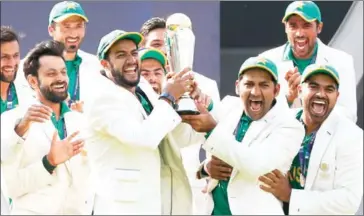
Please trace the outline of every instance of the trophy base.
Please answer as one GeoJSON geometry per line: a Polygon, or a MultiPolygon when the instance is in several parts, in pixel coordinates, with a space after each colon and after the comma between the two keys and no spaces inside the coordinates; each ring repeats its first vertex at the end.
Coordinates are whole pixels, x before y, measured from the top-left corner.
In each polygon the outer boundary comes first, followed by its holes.
{"type": "Polygon", "coordinates": [[[190,97],[189,95],[183,95],[179,101],[178,104],[178,109],[175,111],[180,115],[199,115],[200,113],[197,108],[194,102],[190,97]]]}

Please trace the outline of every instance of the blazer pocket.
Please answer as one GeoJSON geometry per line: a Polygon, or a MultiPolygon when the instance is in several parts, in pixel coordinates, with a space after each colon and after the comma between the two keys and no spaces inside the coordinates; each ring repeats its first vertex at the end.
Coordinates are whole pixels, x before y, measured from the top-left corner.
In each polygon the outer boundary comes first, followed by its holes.
{"type": "Polygon", "coordinates": [[[333,188],[335,172],[335,163],[329,160],[322,160],[319,165],[318,176],[318,178],[316,184],[319,189],[331,189],[333,188]]]}
{"type": "Polygon", "coordinates": [[[138,200],[141,194],[140,180],[141,176],[140,170],[134,169],[123,169],[119,168],[114,170],[114,177],[115,181],[114,184],[114,188],[111,188],[113,194],[116,201],[127,202],[134,202],[138,200]]]}

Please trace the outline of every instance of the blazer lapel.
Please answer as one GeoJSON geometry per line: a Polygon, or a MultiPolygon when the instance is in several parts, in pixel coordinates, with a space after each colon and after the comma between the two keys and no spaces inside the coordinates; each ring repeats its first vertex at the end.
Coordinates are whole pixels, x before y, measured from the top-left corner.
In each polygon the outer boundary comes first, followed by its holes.
{"type": "MultiPolygon", "coordinates": [[[[239,103],[235,104],[234,103],[234,108],[231,110],[230,111],[226,117],[227,118],[221,119],[218,123],[218,127],[221,127],[226,128],[227,131],[232,135],[233,135],[235,130],[237,127],[241,117],[243,113],[243,107],[241,102],[239,99],[239,103]]],[[[207,192],[212,192],[213,189],[217,186],[219,181],[215,179],[209,179],[208,182],[207,188],[207,192]]],[[[236,173],[237,172],[236,169],[233,169],[230,180],[234,178],[233,177],[236,173]]]]}
{"type": "Polygon", "coordinates": [[[327,55],[325,49],[326,49],[326,45],[324,44],[323,43],[320,39],[317,39],[318,46],[317,55],[315,63],[318,64],[328,64],[329,62],[327,58],[327,55]]]}
{"type": "Polygon", "coordinates": [[[305,189],[310,190],[320,167],[321,161],[323,156],[326,151],[326,150],[329,145],[335,131],[336,123],[335,113],[332,112],[322,125],[318,131],[314,142],[310,157],[305,186],[305,189]]]}

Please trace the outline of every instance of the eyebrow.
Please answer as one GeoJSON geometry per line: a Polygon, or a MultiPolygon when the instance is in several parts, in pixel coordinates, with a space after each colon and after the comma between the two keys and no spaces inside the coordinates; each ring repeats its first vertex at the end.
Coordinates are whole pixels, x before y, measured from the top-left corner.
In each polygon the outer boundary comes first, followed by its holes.
{"type": "MultiPolygon", "coordinates": [[[[330,84],[323,87],[328,88],[335,88],[336,90],[336,85],[334,84],[330,84]]],[[[322,86],[320,84],[314,81],[311,81],[307,83],[312,85],[313,83],[313,85],[322,86]]]]}
{"type": "Polygon", "coordinates": [[[66,70],[66,67],[64,67],[59,70],[55,68],[50,68],[46,71],[49,72],[54,72],[66,70]]]}
{"type": "MultiPolygon", "coordinates": [[[[114,54],[126,53],[128,51],[122,50],[118,50],[117,52],[116,50],[114,54]]],[[[130,52],[138,52],[138,50],[136,49],[134,49],[130,52]]]]}

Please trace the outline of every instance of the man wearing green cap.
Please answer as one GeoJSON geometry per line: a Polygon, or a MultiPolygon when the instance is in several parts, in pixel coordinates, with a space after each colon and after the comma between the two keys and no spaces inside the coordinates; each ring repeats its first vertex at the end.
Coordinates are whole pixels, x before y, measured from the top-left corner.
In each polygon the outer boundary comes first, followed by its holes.
{"type": "Polygon", "coordinates": [[[336,69],[329,65],[314,64],[307,67],[302,75],[299,88],[299,92],[304,107],[292,111],[295,116],[305,127],[305,135],[299,152],[293,161],[290,171],[286,177],[276,170],[258,178],[267,185],[261,187],[265,191],[271,193],[284,203],[285,211],[291,215],[342,215],[355,214],[359,207],[363,192],[363,130],[354,123],[336,112],[332,112],[336,104],[341,88],[341,77],[336,69]]]}
{"type": "Polygon", "coordinates": [[[142,52],[143,53],[139,53],[141,62],[140,72],[141,70],[141,76],[145,78],[152,87],[157,94],[161,94],[164,81],[166,77],[166,66],[167,60],[165,56],[160,50],[154,49],[146,49],[140,52],[142,52]]]}
{"type": "Polygon", "coordinates": [[[207,160],[202,163],[197,174],[198,178],[210,177],[206,190],[207,196],[206,215],[249,215],[253,214],[262,215],[266,214],[275,215],[283,215],[283,210],[280,202],[273,196],[260,190],[258,177],[279,167],[282,172],[286,172],[289,168],[294,157],[297,153],[304,134],[303,126],[291,116],[286,115],[288,107],[276,102],[276,98],[279,93],[280,87],[278,83],[278,72],[276,66],[271,60],[261,57],[253,57],[246,60],[241,66],[236,83],[236,92],[240,97],[226,96],[213,114],[214,118],[202,107],[198,106],[202,114],[198,116],[184,116],[184,121],[190,123],[194,129],[200,132],[206,132],[206,140],[203,145],[204,149],[211,154],[212,158],[207,160]]]}
{"type": "Polygon", "coordinates": [[[274,48],[259,55],[264,56],[273,60],[277,65],[280,75],[279,79],[282,86],[282,90],[281,101],[293,108],[302,107],[302,103],[298,97],[298,93],[297,86],[299,85],[302,73],[307,66],[314,63],[321,64],[329,64],[334,66],[341,73],[341,93],[338,99],[338,103],[335,109],[341,114],[356,122],[357,116],[356,82],[353,58],[351,55],[323,44],[318,37],[323,28],[323,23],[319,7],[313,1],[293,1],[287,8],[282,21],[285,27],[285,31],[287,36],[288,42],[280,47],[274,48]]]}
{"type": "Polygon", "coordinates": [[[86,31],[86,24],[88,19],[83,9],[79,3],[72,1],[63,1],[54,5],[49,15],[48,34],[55,40],[61,42],[65,45],[65,52],[64,57],[66,61],[67,71],[69,78],[69,94],[68,103],[70,107],[82,107],[83,96],[88,93],[84,90],[83,83],[86,82],[86,78],[92,74],[99,74],[101,67],[97,58],[91,54],[80,50],[80,47],[84,39],[86,31]]]}
{"type": "Polygon", "coordinates": [[[203,139],[203,135],[193,131],[189,125],[181,122],[181,118],[176,111],[176,101],[186,92],[194,92],[193,83],[193,75],[188,73],[188,68],[172,76],[164,86],[161,95],[157,95],[149,84],[140,83],[140,75],[138,47],[143,38],[139,33],[115,30],[101,38],[98,50],[98,56],[104,68],[102,72],[103,76],[87,84],[92,96],[84,102],[89,104],[85,112],[88,122],[88,131],[90,136],[89,153],[97,179],[94,211],[94,215],[147,214],[161,215],[182,214],[191,214],[192,203],[191,196],[191,189],[180,156],[179,148],[203,139]]]}

